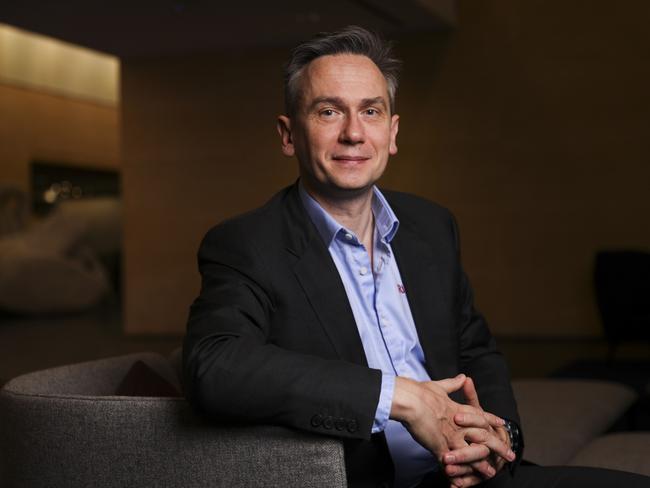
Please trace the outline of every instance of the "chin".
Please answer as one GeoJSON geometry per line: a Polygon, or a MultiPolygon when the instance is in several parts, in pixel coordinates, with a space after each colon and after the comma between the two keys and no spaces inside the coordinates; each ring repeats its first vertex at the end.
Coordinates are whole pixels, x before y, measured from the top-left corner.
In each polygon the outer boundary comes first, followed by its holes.
{"type": "Polygon", "coordinates": [[[331,189],[340,196],[355,197],[365,193],[371,190],[372,186],[374,185],[374,181],[369,181],[365,183],[357,182],[334,182],[330,186],[331,189]]]}

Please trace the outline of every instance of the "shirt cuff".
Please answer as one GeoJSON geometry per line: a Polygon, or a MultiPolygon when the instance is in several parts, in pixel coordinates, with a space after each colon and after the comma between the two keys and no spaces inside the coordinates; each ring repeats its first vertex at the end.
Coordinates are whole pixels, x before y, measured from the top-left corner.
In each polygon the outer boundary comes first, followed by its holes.
{"type": "Polygon", "coordinates": [[[390,373],[382,372],[382,379],[380,395],[375,415],[371,432],[374,433],[382,432],[385,428],[388,422],[390,412],[392,404],[395,382],[395,375],[390,373]]]}

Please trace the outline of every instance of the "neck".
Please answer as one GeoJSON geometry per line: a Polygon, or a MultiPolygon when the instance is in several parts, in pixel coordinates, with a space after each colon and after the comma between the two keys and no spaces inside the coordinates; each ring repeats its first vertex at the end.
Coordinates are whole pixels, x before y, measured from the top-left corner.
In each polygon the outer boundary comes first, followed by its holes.
{"type": "Polygon", "coordinates": [[[371,188],[357,194],[351,195],[346,195],[346,198],[330,197],[314,192],[307,184],[305,188],[310,195],[321,205],[326,212],[330,215],[340,224],[354,233],[368,249],[372,249],[371,245],[374,227],[374,219],[372,211],[372,207],[373,189],[371,188]]]}

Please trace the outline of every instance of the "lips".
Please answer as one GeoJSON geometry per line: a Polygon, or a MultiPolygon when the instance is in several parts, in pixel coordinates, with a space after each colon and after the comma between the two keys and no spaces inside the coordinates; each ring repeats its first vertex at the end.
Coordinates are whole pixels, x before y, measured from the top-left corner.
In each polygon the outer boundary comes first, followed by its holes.
{"type": "Polygon", "coordinates": [[[349,162],[353,163],[358,162],[362,162],[370,159],[370,157],[363,156],[345,155],[337,155],[332,157],[333,161],[345,162],[349,162]]]}

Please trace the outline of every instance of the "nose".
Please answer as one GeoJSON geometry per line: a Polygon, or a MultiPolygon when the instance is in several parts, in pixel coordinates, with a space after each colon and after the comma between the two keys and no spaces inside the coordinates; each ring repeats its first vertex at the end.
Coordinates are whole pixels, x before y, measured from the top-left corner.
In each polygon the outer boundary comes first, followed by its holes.
{"type": "Polygon", "coordinates": [[[338,141],[345,144],[359,144],[364,142],[365,138],[365,134],[363,124],[358,115],[354,114],[345,117],[338,141]]]}

